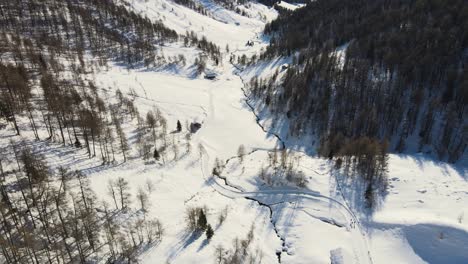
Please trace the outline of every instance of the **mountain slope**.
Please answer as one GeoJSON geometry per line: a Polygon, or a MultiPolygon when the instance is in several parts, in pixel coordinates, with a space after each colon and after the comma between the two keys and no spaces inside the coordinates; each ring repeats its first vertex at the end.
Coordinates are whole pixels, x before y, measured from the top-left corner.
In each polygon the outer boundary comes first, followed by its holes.
{"type": "MultiPolygon", "coordinates": [[[[262,107],[250,89],[252,77],[285,76],[296,59],[279,55],[272,59],[262,57],[272,37],[261,34],[265,25],[286,10],[267,7],[254,1],[227,2],[220,0],[97,1],[9,0],[0,4],[0,27],[5,38],[0,38],[0,103],[0,134],[0,262],[13,263],[287,263],[442,263],[448,254],[452,263],[463,263],[467,261],[468,230],[465,205],[468,201],[466,163],[455,165],[436,161],[425,155],[389,154],[375,142],[364,148],[365,139],[350,142],[362,151],[358,158],[346,152],[331,160],[316,155],[311,142],[317,138],[309,133],[306,138],[285,133],[290,123],[262,107]],[[375,177],[375,189],[368,189],[370,176],[375,177]],[[248,57],[255,57],[255,63],[247,65],[248,57]]],[[[346,54],[347,45],[334,51],[340,58],[346,54]]]]}
{"type": "Polygon", "coordinates": [[[364,136],[389,141],[392,150],[399,152],[429,152],[440,159],[455,162],[461,159],[466,160],[467,124],[467,48],[468,10],[463,1],[454,1],[449,4],[442,1],[376,1],[355,0],[351,1],[313,1],[303,8],[284,14],[266,26],[265,33],[272,35],[271,44],[262,57],[292,56],[293,63],[282,79],[257,81],[252,88],[254,95],[263,100],[264,106],[274,112],[285,111],[290,122],[289,134],[303,134],[313,132],[320,138],[323,155],[337,152],[350,140],[364,136]],[[332,142],[338,142],[339,147],[333,146],[332,142]]]}

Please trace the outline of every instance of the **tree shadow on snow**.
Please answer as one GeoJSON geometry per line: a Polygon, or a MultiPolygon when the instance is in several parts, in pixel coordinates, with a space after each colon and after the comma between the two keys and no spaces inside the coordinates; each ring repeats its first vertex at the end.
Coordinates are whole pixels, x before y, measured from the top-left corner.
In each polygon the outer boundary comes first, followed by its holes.
{"type": "Polygon", "coordinates": [[[371,218],[374,212],[378,211],[384,205],[388,191],[384,189],[385,183],[381,182],[376,183],[370,199],[366,199],[366,192],[368,184],[360,175],[351,171],[347,174],[341,170],[332,169],[330,173],[331,175],[330,180],[335,183],[329,185],[335,187],[334,193],[338,196],[342,195],[347,204],[352,211],[356,212],[367,220],[371,218]]]}
{"type": "Polygon", "coordinates": [[[377,223],[372,223],[372,227],[383,231],[387,230],[396,232],[401,239],[406,241],[412,249],[416,255],[426,262],[433,264],[444,264],[448,263],[455,264],[464,264],[468,263],[468,232],[464,230],[442,225],[428,224],[405,225],[377,223]]]}
{"type": "Polygon", "coordinates": [[[207,239],[205,239],[201,244],[197,250],[197,252],[199,252],[209,244],[209,240],[207,239]]]}
{"type": "Polygon", "coordinates": [[[415,154],[394,154],[401,158],[410,160],[416,163],[419,169],[423,171],[427,165],[433,165],[439,168],[444,176],[449,176],[453,174],[450,170],[454,170],[462,178],[468,182],[468,173],[467,158],[462,157],[456,164],[452,164],[442,161],[437,160],[437,159],[426,154],[420,153],[415,154]]]}
{"type": "Polygon", "coordinates": [[[180,233],[179,238],[179,243],[173,247],[172,247],[170,252],[168,258],[169,261],[174,259],[176,257],[187,248],[194,242],[200,238],[203,233],[204,232],[190,232],[187,230],[185,230],[180,233]]]}

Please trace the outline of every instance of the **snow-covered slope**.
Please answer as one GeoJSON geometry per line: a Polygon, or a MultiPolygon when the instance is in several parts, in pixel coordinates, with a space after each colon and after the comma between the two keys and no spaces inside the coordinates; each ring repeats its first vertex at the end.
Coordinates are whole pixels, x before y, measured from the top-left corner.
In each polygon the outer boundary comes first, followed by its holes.
{"type": "MultiPolygon", "coordinates": [[[[272,131],[267,113],[257,114],[246,101],[243,83],[255,76],[272,74],[291,59],[283,58],[257,64],[244,70],[229,62],[230,55],[255,54],[268,44],[260,34],[265,23],[276,16],[275,10],[254,2],[248,4],[249,18],[225,9],[208,0],[199,1],[212,15],[206,16],[168,0],[125,0],[131,8],[153,20],[162,20],[166,26],[182,34],[193,31],[222,47],[229,45],[231,51],[223,53],[223,61],[220,65],[208,64],[219,75],[212,81],[195,74],[193,63],[200,54],[199,50],[177,43],[161,48],[161,53],[168,57],[185,54],[187,65],[175,65],[153,69],[127,69],[115,64],[89,77],[114,100],[117,89],[132,97],[141,114],[157,108],[168,120],[167,138],[175,143],[165,162],[143,161],[133,148],[131,159],[124,163],[103,166],[98,158],[88,159],[86,151],[55,143],[27,141],[36,151],[44,154],[52,169],[62,166],[80,170],[88,176],[99,198],[113,204],[106,190],[108,181],[122,177],[129,181],[132,193],[151,184],[149,216],[158,218],[164,225],[164,236],[159,244],[144,249],[138,257],[139,263],[214,263],[220,247],[222,257],[233,250],[252,230],[254,236],[249,248],[258,263],[468,263],[468,181],[467,166],[456,167],[419,156],[389,155],[389,187],[377,209],[371,213],[363,209],[362,192],[358,180],[347,177],[336,171],[330,161],[311,155],[312,151],[301,146],[290,152],[291,161],[297,173],[304,175],[304,185],[300,188],[284,177],[270,182],[260,177],[262,167],[270,169],[269,160],[274,150],[279,150],[284,143],[272,131]],[[204,234],[187,231],[185,210],[198,206],[206,208],[208,222],[213,226],[215,236],[209,241],[204,234]],[[188,130],[185,124],[201,122],[202,128],[187,139],[188,130]],[[218,177],[211,175],[217,157],[224,166],[218,177]],[[246,148],[243,160],[237,157],[240,144],[246,148]],[[182,133],[174,133],[178,119],[183,125],[182,133]],[[254,41],[254,46],[246,46],[246,41],[254,41]]],[[[130,143],[135,144],[137,131],[135,122],[123,124],[130,143]]],[[[13,133],[13,129],[0,130],[0,146],[6,146],[13,133]]],[[[298,146],[300,142],[286,141],[285,146],[298,146]]],[[[297,7],[282,1],[282,6],[297,7]]]]}
{"type": "MultiPolygon", "coordinates": [[[[255,222],[257,242],[264,254],[263,263],[277,262],[275,254],[281,252],[281,263],[329,263],[330,259],[338,263],[445,263],[463,263],[467,261],[468,222],[465,218],[468,206],[468,189],[466,168],[455,167],[418,156],[391,156],[389,163],[389,190],[380,207],[371,216],[363,210],[358,190],[353,190],[352,182],[334,172],[328,161],[300,153],[300,168],[307,177],[307,192],[298,194],[296,188],[283,186],[267,187],[258,177],[261,165],[266,163],[268,151],[281,146],[274,137],[261,129],[244,101],[243,84],[236,71],[225,58],[223,65],[216,68],[220,75],[214,82],[173,72],[160,72],[122,71],[117,69],[97,75],[98,83],[123,89],[132,87],[146,98],[138,99],[143,109],[156,105],[171,117],[171,122],[196,120],[204,124],[193,140],[204,145],[205,153],[201,161],[195,161],[193,155],[186,156],[188,162],[154,170],[147,166],[139,172],[135,184],[147,177],[154,177],[161,189],[154,197],[156,210],[164,222],[169,221],[168,232],[163,245],[142,255],[143,263],[155,263],[162,260],[177,263],[209,262],[213,256],[214,245],[221,244],[227,247],[236,235],[246,234],[251,224],[255,222]],[[230,220],[216,231],[215,239],[207,245],[202,238],[188,236],[183,230],[181,213],[188,204],[207,205],[210,209],[210,222],[225,206],[229,207],[230,220]],[[236,159],[229,161],[223,173],[229,184],[245,192],[241,194],[236,190],[226,186],[218,179],[215,185],[206,181],[216,156],[224,160],[235,155],[240,144],[245,145],[247,152],[258,150],[246,157],[243,163],[236,159]],[[256,198],[262,205],[243,198],[256,198]],[[266,206],[272,209],[271,219],[266,206]],[[448,251],[451,256],[443,258],[448,251]]],[[[276,17],[275,11],[259,4],[250,4],[251,14],[259,13],[260,17],[246,18],[206,0],[199,1],[213,16],[207,17],[170,1],[160,0],[150,2],[134,0],[132,7],[152,19],[160,19],[169,27],[181,33],[192,30],[221,46],[229,45],[235,55],[254,54],[267,44],[259,36],[265,21],[276,17]],[[257,44],[252,47],[244,46],[249,39],[257,44]]],[[[261,74],[271,74],[290,60],[280,58],[272,63],[262,63],[241,74],[245,80],[261,74]]],[[[107,177],[113,177],[114,173],[110,172],[95,178],[97,185],[102,185],[107,177]]],[[[282,6],[297,7],[282,1],[282,6]]]]}
{"type": "Polygon", "coordinates": [[[243,9],[248,12],[249,17],[243,16],[218,5],[209,0],[197,1],[208,10],[211,17],[203,15],[193,10],[181,5],[176,4],[169,0],[155,0],[151,1],[139,0],[133,0],[131,1],[125,0],[131,3],[131,7],[135,11],[143,14],[149,18],[155,20],[161,20],[165,25],[181,34],[185,34],[188,31],[194,31],[197,35],[207,37],[208,40],[214,42],[224,49],[228,44],[231,49],[236,49],[245,46],[246,42],[253,39],[256,35],[262,31],[265,23],[274,19],[277,15],[276,10],[254,2],[250,3],[243,9]]]}
{"type": "Polygon", "coordinates": [[[292,4],[285,1],[280,1],[277,5],[283,8],[289,9],[290,10],[294,10],[298,8],[302,7],[306,4],[292,4]]]}

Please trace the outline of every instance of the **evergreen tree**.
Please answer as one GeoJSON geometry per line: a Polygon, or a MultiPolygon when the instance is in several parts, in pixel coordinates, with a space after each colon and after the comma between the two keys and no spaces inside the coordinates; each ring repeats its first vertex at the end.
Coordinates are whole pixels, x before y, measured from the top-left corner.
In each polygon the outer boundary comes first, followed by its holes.
{"type": "Polygon", "coordinates": [[[157,161],[161,160],[160,159],[160,154],[157,149],[157,147],[156,147],[153,154],[153,158],[157,161]]]}
{"type": "Polygon", "coordinates": [[[206,228],[206,236],[208,240],[211,240],[212,236],[213,238],[214,232],[210,224],[208,224],[206,228]]]}
{"type": "Polygon", "coordinates": [[[200,210],[197,222],[198,229],[203,230],[205,230],[207,227],[207,221],[206,216],[203,209],[200,209],[200,210]]]}
{"type": "Polygon", "coordinates": [[[177,132],[181,132],[182,130],[182,126],[179,120],[177,122],[177,132]]]}

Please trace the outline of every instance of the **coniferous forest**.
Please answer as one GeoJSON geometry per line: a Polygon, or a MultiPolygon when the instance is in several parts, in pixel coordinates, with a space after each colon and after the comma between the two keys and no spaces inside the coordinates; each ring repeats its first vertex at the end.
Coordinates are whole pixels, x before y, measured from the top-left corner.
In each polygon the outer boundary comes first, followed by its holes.
{"type": "Polygon", "coordinates": [[[418,0],[414,1],[371,1],[361,0],[341,1],[337,0],[325,1],[319,0],[293,12],[282,12],[279,18],[266,25],[265,33],[271,35],[271,44],[260,58],[272,58],[276,56],[290,56],[294,60],[282,80],[252,80],[252,90],[254,95],[261,98],[265,106],[281,117],[286,116],[291,122],[289,134],[314,133],[320,140],[320,153],[331,157],[343,151],[349,143],[361,137],[390,142],[390,148],[398,152],[413,151],[428,151],[441,159],[456,162],[466,150],[468,135],[467,105],[468,101],[468,7],[465,1],[418,0]],[[345,56],[339,56],[345,50],[345,56]]]}

